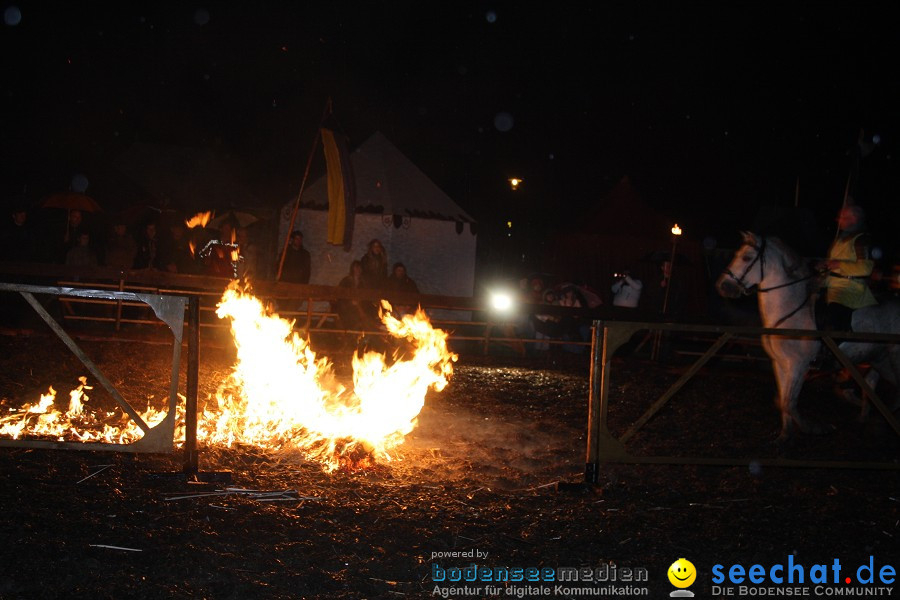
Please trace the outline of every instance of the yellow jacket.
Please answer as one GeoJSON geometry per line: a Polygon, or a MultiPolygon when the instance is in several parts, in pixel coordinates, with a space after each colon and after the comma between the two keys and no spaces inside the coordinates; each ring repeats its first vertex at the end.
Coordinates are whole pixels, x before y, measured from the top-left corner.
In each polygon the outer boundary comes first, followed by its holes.
{"type": "Polygon", "coordinates": [[[829,259],[841,261],[836,268],[832,268],[826,282],[827,288],[826,301],[830,303],[835,302],[854,309],[877,304],[876,300],[868,286],[867,281],[874,268],[874,262],[866,256],[857,256],[856,241],[862,234],[836,240],[829,250],[829,259]]]}

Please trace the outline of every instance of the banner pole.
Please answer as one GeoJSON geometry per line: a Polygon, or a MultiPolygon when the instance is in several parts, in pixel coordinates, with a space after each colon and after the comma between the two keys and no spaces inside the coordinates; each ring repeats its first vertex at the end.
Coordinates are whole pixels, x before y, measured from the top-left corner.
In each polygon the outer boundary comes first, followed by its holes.
{"type": "Polygon", "coordinates": [[[290,235],[294,228],[302,197],[311,167],[311,165],[321,134],[321,127],[325,120],[332,111],[332,100],[329,96],[322,117],[316,131],[311,149],[309,154],[301,184],[292,213],[283,248],[280,254],[279,263],[275,279],[280,282],[288,246],[290,242],[290,235]]]}

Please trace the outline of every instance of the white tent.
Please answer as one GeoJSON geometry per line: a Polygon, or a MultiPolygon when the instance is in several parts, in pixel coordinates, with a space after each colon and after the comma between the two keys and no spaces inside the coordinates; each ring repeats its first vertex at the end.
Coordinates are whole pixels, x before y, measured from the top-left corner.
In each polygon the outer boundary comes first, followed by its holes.
{"type": "MultiPolygon", "coordinates": [[[[386,250],[389,268],[396,262],[404,263],[411,278],[416,282],[421,293],[454,296],[472,296],[474,288],[476,239],[473,229],[474,220],[380,133],[376,133],[350,154],[356,189],[356,211],[350,251],[327,243],[327,181],[325,176],[308,185],[301,199],[301,206],[293,227],[304,234],[304,245],[310,253],[312,261],[311,284],[337,285],[348,272],[351,262],[362,257],[372,239],[378,238],[386,250]]],[[[279,233],[279,248],[283,248],[296,198],[283,205],[279,233]]]]}

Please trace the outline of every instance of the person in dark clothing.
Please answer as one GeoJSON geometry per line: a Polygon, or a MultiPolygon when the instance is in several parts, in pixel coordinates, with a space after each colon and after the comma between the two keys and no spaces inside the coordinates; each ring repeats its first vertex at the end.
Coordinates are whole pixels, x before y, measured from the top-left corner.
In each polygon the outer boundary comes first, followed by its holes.
{"type": "Polygon", "coordinates": [[[105,248],[104,259],[104,265],[126,270],[132,269],[137,251],[137,245],[130,233],[128,233],[126,225],[123,220],[119,219],[114,222],[113,227],[113,233],[108,237],[105,248]]]}
{"type": "Polygon", "coordinates": [[[91,232],[84,220],[82,211],[77,209],[72,209],[69,213],[65,232],[61,240],[61,245],[58,260],[63,263],[65,263],[68,251],[79,245],[79,240],[82,234],[87,234],[90,236],[91,232]]]}
{"type": "MultiPolygon", "coordinates": [[[[186,273],[188,274],[196,272],[196,262],[190,246],[190,240],[188,237],[188,232],[183,222],[171,224],[170,229],[171,238],[167,254],[163,260],[166,270],[173,273],[186,273]]],[[[231,272],[226,276],[231,276],[231,272]]]]}
{"type": "MultiPolygon", "coordinates": [[[[393,265],[391,273],[386,282],[386,290],[390,292],[411,293],[418,294],[419,290],[417,285],[414,280],[409,277],[405,266],[402,262],[398,262],[393,265]]],[[[400,305],[398,306],[393,306],[395,316],[400,317],[412,311],[410,305],[400,305]]]]}
{"type": "Polygon", "coordinates": [[[387,277],[387,259],[384,247],[378,239],[374,239],[369,242],[367,252],[360,260],[363,270],[363,285],[368,288],[375,289],[383,289],[385,285],[387,277]]]}
{"type": "Polygon", "coordinates": [[[418,285],[409,277],[405,266],[402,262],[398,262],[393,265],[391,273],[387,280],[386,289],[393,291],[412,293],[419,293],[418,285]]]}
{"type": "Polygon", "coordinates": [[[308,284],[311,276],[311,258],[309,252],[303,246],[303,233],[295,229],[290,236],[290,241],[286,251],[281,276],[281,281],[295,283],[308,284]]]}
{"type": "MultiPolygon", "coordinates": [[[[343,328],[349,330],[360,330],[375,329],[377,325],[377,317],[373,310],[373,306],[370,302],[356,299],[342,298],[336,302],[335,308],[343,328]]],[[[361,261],[355,259],[350,266],[348,274],[339,282],[339,287],[349,289],[363,289],[363,271],[361,261]]]]}
{"type": "Polygon", "coordinates": [[[155,223],[151,222],[145,225],[141,238],[138,243],[138,248],[133,267],[135,269],[154,269],[158,270],[162,267],[161,260],[161,253],[159,241],[157,234],[157,227],[155,223]]]}
{"type": "Polygon", "coordinates": [[[11,214],[11,219],[5,223],[0,232],[0,260],[7,261],[31,262],[36,260],[37,248],[37,239],[27,222],[27,209],[23,206],[15,206],[11,214]]]}
{"type": "Polygon", "coordinates": [[[96,254],[90,246],[90,235],[86,232],[81,232],[76,245],[71,248],[67,253],[65,261],[65,265],[88,267],[95,267],[99,264],[98,259],[96,254]]]}

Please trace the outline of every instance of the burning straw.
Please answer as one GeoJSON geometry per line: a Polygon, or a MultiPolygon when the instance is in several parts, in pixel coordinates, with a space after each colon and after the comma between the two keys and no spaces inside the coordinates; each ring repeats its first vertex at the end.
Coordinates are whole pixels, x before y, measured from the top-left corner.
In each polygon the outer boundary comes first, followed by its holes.
{"type": "MultiPolygon", "coordinates": [[[[432,327],[423,311],[396,319],[385,301],[382,319],[386,331],[412,348],[409,354],[389,361],[385,355],[374,352],[353,356],[352,390],[337,379],[331,361],[318,355],[293,329],[294,323],[268,312],[261,301],[233,281],[218,304],[217,316],[230,319],[238,361],[199,419],[198,438],[210,446],[231,447],[237,444],[250,445],[268,450],[293,449],[322,464],[327,472],[342,466],[360,466],[376,458],[391,460],[390,453],[415,427],[428,390],[442,391],[447,384],[457,357],[447,349],[447,333],[432,327]]],[[[85,408],[87,380],[82,377],[80,385],[72,391],[67,412],[54,408],[56,393],[52,386],[36,405],[28,405],[0,418],[0,434],[18,439],[28,436],[125,444],[139,440],[143,432],[132,422],[123,420],[122,426],[112,426],[85,408]]],[[[141,416],[151,426],[163,420],[165,414],[149,407],[141,416]]],[[[183,432],[183,409],[179,406],[177,431],[183,432]]]]}
{"type": "Polygon", "coordinates": [[[204,412],[202,437],[212,443],[230,446],[238,442],[269,448],[295,448],[332,470],[369,454],[389,460],[389,450],[397,446],[414,427],[429,389],[440,391],[447,385],[456,356],[447,349],[447,333],[432,328],[423,311],[396,320],[386,302],[382,320],[385,328],[395,338],[406,339],[413,347],[410,357],[402,357],[389,364],[385,356],[374,352],[353,356],[353,390],[346,388],[335,376],[332,363],[326,358],[319,358],[306,341],[293,331],[293,322],[268,313],[259,299],[231,284],[216,310],[220,318],[230,318],[238,359],[233,371],[217,393],[216,406],[204,412]]]}

